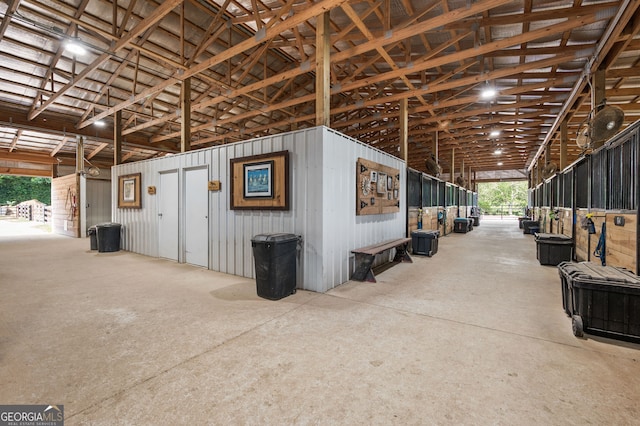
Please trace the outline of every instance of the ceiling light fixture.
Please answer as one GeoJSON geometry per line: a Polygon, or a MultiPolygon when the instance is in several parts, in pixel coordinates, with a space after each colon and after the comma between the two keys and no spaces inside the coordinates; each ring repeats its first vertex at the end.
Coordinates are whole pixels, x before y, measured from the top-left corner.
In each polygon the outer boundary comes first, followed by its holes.
{"type": "Polygon", "coordinates": [[[498,155],[502,154],[502,150],[501,149],[497,149],[494,151],[494,155],[498,155]]]}
{"type": "Polygon", "coordinates": [[[503,162],[498,162],[497,164],[498,166],[502,166],[503,164],[503,162]]]}
{"type": "Polygon", "coordinates": [[[501,132],[498,130],[493,130],[490,132],[490,136],[492,137],[496,137],[499,136],[501,132]]]}
{"type": "Polygon", "coordinates": [[[497,92],[494,88],[487,86],[481,93],[481,97],[484,99],[492,99],[496,97],[497,93],[497,92]]]}
{"type": "Polygon", "coordinates": [[[102,120],[96,120],[94,124],[99,127],[103,127],[107,124],[102,120]]]}
{"type": "Polygon", "coordinates": [[[81,56],[86,54],[87,52],[86,48],[77,40],[73,39],[71,39],[66,41],[64,45],[66,50],[75,55],[81,56]]]}

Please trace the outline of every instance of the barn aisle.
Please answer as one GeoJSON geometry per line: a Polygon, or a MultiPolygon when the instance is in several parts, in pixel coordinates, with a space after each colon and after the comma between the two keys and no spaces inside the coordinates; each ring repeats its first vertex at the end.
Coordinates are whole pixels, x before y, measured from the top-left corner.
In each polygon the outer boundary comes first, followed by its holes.
{"type": "Polygon", "coordinates": [[[640,346],[587,335],[586,340],[573,337],[570,319],[563,313],[557,268],[537,264],[533,236],[521,234],[516,221],[483,221],[470,233],[444,236],[434,257],[413,256],[413,264],[399,264],[377,275],[378,283],[349,282],[324,294],[301,291],[276,303],[255,296],[255,281],[127,252],[91,253],[88,240],[51,236],[0,237],[0,378],[0,401],[4,404],[64,404],[67,424],[542,424],[633,424],[638,416],[640,346]]]}

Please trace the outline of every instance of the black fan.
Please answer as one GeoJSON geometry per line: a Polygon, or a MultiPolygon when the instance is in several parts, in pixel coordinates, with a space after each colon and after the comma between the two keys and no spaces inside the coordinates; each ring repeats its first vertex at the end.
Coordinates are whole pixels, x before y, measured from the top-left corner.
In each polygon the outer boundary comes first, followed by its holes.
{"type": "Polygon", "coordinates": [[[425,164],[427,173],[435,177],[439,176],[442,170],[437,161],[437,160],[433,154],[432,154],[425,160],[425,164]]]}
{"type": "Polygon", "coordinates": [[[591,140],[595,143],[605,141],[609,139],[616,134],[624,122],[624,111],[618,107],[610,106],[605,106],[604,108],[597,112],[591,123],[591,140]]]}
{"type": "Polygon", "coordinates": [[[544,179],[547,179],[553,176],[557,172],[558,168],[557,164],[554,162],[550,162],[545,165],[542,169],[542,175],[544,179]]]}

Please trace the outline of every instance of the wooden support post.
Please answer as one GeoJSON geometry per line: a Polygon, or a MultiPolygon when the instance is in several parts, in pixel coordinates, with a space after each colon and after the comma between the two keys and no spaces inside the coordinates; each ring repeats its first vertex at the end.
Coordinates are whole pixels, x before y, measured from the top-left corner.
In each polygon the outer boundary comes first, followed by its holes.
{"type": "Polygon", "coordinates": [[[433,149],[432,151],[434,155],[437,162],[438,162],[439,148],[439,140],[438,131],[435,131],[434,134],[433,145],[433,149]]]}
{"type": "Polygon", "coordinates": [[[400,130],[399,128],[400,138],[400,158],[408,164],[408,98],[400,99],[399,118],[399,122],[400,130]]]}
{"type": "MultiPolygon", "coordinates": [[[[605,70],[603,69],[598,69],[592,76],[592,82],[591,103],[592,109],[595,109],[595,113],[601,109],[600,105],[604,102],[605,98],[606,87],[605,70]]],[[[592,148],[597,148],[603,145],[605,141],[598,142],[593,142],[592,148]]]]}
{"type": "Polygon", "coordinates": [[[76,136],[76,173],[81,173],[84,169],[84,141],[82,136],[76,136]]]}
{"type": "Polygon", "coordinates": [[[119,110],[114,113],[114,151],[114,159],[113,164],[117,165],[122,163],[122,112],[119,110]]]}
{"type": "Polygon", "coordinates": [[[455,183],[455,148],[452,148],[451,155],[450,173],[450,177],[449,181],[452,183],[455,183]]]}
{"type": "Polygon", "coordinates": [[[330,17],[329,12],[325,12],[317,16],[316,37],[316,77],[315,92],[316,98],[316,125],[330,127],[330,17]]]}
{"type": "Polygon", "coordinates": [[[181,107],[181,152],[186,152],[190,150],[191,128],[191,77],[187,77],[182,83],[181,98],[180,97],[181,107]]]}
{"type": "Polygon", "coordinates": [[[568,134],[568,130],[567,119],[562,121],[560,129],[560,150],[559,169],[560,171],[565,169],[567,166],[567,154],[568,134]]]}

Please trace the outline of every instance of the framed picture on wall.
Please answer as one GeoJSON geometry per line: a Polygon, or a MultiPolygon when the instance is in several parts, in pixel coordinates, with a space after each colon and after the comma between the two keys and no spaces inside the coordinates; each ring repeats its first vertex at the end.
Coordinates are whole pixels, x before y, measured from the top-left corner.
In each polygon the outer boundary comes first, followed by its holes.
{"type": "Polygon", "coordinates": [[[125,175],[118,177],[118,208],[141,208],[141,173],[125,175]]]}
{"type": "Polygon", "coordinates": [[[289,210],[289,155],[288,150],[264,154],[230,159],[231,182],[229,186],[230,194],[230,209],[235,210],[289,210]]]}
{"type": "Polygon", "coordinates": [[[264,161],[266,162],[250,163],[243,164],[244,178],[244,198],[273,198],[273,161],[264,161]]]}

